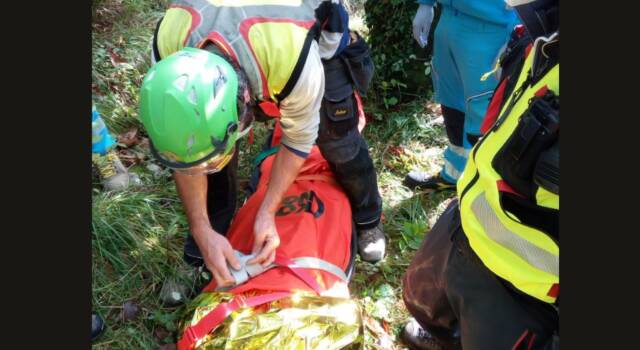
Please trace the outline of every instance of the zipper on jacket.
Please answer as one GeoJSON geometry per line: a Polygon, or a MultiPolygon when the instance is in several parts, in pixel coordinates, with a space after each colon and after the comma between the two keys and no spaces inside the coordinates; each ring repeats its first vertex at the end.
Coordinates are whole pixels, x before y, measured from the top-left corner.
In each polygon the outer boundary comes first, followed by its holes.
{"type": "Polygon", "coordinates": [[[498,118],[496,122],[492,128],[487,134],[488,135],[491,131],[496,130],[499,128],[506,118],[511,112],[516,103],[517,103],[525,91],[529,87],[531,80],[530,70],[527,74],[527,77],[520,87],[514,92],[509,104],[505,109],[501,116],[498,118]]]}

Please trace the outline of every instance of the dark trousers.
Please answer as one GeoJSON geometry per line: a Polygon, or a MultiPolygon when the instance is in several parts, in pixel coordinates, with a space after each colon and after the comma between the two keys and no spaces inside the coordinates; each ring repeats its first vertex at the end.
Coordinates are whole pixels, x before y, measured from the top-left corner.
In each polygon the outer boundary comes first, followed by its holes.
{"type": "Polygon", "coordinates": [[[324,158],[328,161],[337,181],[342,187],[350,201],[354,221],[357,229],[369,229],[378,225],[382,211],[382,199],[377,186],[377,176],[368,149],[368,145],[358,130],[358,118],[355,98],[351,95],[341,101],[331,102],[325,98],[322,102],[319,133],[317,144],[324,158]],[[341,116],[335,117],[338,113],[341,116]]]}
{"type": "MultiPolygon", "coordinates": [[[[217,232],[223,235],[226,235],[236,210],[236,206],[237,186],[238,150],[237,148],[231,161],[219,172],[207,175],[207,210],[211,226],[217,232]]],[[[184,261],[193,266],[202,266],[204,262],[200,250],[192,235],[190,233],[185,241],[184,250],[184,261]]]]}
{"type": "Polygon", "coordinates": [[[382,199],[377,186],[377,176],[368,149],[368,145],[358,130],[358,109],[353,86],[360,86],[367,85],[373,73],[373,66],[367,63],[369,58],[368,49],[363,40],[359,40],[354,44],[350,45],[341,56],[328,60],[323,60],[323,66],[325,74],[325,91],[320,112],[320,121],[318,137],[316,142],[324,158],[328,161],[337,181],[343,188],[350,201],[354,221],[357,229],[369,229],[378,225],[382,212],[382,199]]]}
{"type": "Polygon", "coordinates": [[[454,145],[460,147],[465,147],[464,139],[466,136],[467,142],[472,147],[479,139],[481,135],[476,135],[465,133],[464,127],[465,121],[465,113],[459,110],[443,105],[441,105],[442,112],[447,136],[450,142],[454,145]]]}
{"type": "Polygon", "coordinates": [[[480,135],[469,134],[465,127],[465,120],[466,116],[464,112],[444,105],[441,105],[445,127],[448,139],[450,143],[444,153],[444,164],[440,176],[446,181],[452,184],[456,183],[466,164],[469,152],[478,140],[480,135]]]}
{"type": "Polygon", "coordinates": [[[425,238],[405,274],[403,284],[403,298],[408,310],[421,326],[437,338],[447,350],[455,348],[454,331],[459,329],[462,349],[471,350],[552,349],[552,341],[558,329],[558,313],[554,307],[518,291],[511,285],[488,270],[471,248],[460,223],[457,201],[453,201],[425,238]]]}
{"type": "Polygon", "coordinates": [[[456,109],[441,105],[442,114],[443,116],[446,133],[449,141],[454,145],[459,147],[463,147],[464,127],[464,120],[465,116],[464,112],[460,111],[456,109]]]}

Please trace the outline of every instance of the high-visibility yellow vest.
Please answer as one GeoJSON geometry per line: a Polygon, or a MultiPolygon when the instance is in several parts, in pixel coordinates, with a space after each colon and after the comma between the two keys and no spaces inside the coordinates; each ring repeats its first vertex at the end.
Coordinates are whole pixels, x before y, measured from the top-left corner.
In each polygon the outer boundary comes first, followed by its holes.
{"type": "MultiPolygon", "coordinates": [[[[538,227],[523,223],[523,219],[505,209],[505,196],[513,194],[513,190],[494,166],[493,162],[501,149],[516,129],[524,112],[529,108],[532,98],[538,93],[547,89],[559,97],[559,63],[557,63],[537,81],[531,81],[528,77],[536,52],[534,47],[526,59],[512,94],[506,99],[495,125],[472,150],[464,171],[457,184],[462,226],[472,248],[487,268],[498,276],[511,283],[517,289],[542,301],[550,303],[555,302],[559,292],[559,243],[549,233],[538,227]]],[[[547,214],[559,216],[559,195],[534,185],[532,194],[527,200],[533,210],[543,211],[547,214]]]]}
{"type": "Polygon", "coordinates": [[[281,101],[293,88],[303,68],[309,49],[314,38],[313,31],[317,29],[315,10],[322,1],[316,0],[181,0],[172,2],[160,25],[156,36],[158,53],[161,59],[187,46],[202,48],[211,41],[232,57],[243,69],[247,75],[254,97],[259,101],[281,101]]]}

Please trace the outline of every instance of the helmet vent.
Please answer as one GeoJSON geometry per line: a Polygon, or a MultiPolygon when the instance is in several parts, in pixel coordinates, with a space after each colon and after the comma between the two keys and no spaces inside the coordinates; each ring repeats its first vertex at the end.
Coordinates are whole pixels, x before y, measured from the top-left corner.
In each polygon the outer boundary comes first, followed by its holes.
{"type": "Polygon", "coordinates": [[[185,88],[188,81],[188,76],[186,75],[182,75],[176,79],[173,84],[176,88],[182,91],[184,91],[185,88]]]}
{"type": "Polygon", "coordinates": [[[190,156],[192,152],[192,148],[195,142],[195,135],[192,134],[187,141],[187,151],[190,156]]]}
{"type": "Polygon", "coordinates": [[[214,99],[215,98],[222,87],[227,81],[227,77],[225,76],[223,71],[219,64],[216,67],[218,71],[218,80],[217,78],[214,84],[213,95],[214,99]]]}
{"type": "Polygon", "coordinates": [[[194,105],[198,104],[197,103],[197,96],[196,92],[195,87],[192,87],[188,95],[188,100],[194,105]]]}

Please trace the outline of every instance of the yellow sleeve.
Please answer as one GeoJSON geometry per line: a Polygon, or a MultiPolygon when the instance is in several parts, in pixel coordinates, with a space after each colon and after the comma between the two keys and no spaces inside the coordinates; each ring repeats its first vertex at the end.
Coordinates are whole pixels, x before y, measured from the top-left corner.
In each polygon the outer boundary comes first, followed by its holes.
{"type": "Polygon", "coordinates": [[[191,14],[186,10],[178,7],[167,10],[158,30],[156,41],[157,43],[157,48],[161,58],[166,57],[178,51],[184,47],[184,42],[191,28],[192,20],[191,14]]]}

